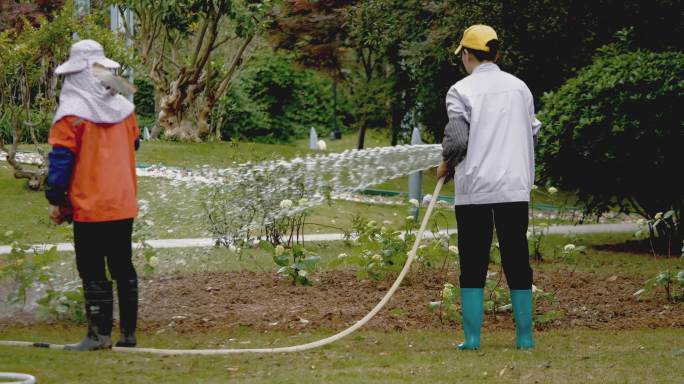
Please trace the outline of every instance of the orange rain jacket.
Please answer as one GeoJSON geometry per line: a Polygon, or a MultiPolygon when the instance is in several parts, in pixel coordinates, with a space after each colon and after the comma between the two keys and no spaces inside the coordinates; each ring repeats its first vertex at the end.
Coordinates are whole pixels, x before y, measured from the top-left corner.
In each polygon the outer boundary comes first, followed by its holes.
{"type": "Polygon", "coordinates": [[[96,123],[74,116],[65,116],[53,124],[49,136],[49,143],[54,147],[63,147],[74,153],[75,161],[69,183],[67,195],[73,209],[73,220],[80,222],[95,222],[112,221],[135,218],[138,213],[136,193],[137,189],[135,162],[135,141],[141,136],[134,113],[121,122],[112,124],[96,123]]]}

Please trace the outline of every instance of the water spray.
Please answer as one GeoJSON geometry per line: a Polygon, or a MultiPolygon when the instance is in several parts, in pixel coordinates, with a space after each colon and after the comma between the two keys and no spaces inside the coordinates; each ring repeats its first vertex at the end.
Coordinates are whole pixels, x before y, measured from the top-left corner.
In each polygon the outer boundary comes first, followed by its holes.
{"type": "MultiPolygon", "coordinates": [[[[168,349],[146,348],[129,348],[113,347],[112,351],[126,353],[144,353],[160,355],[224,355],[246,353],[275,353],[298,352],[323,346],[339,340],[359,329],[374,317],[390,299],[399,287],[404,278],[409,271],[427,226],[428,222],[437,200],[436,198],[432,198],[423,219],[412,248],[408,255],[406,262],[398,277],[382,299],[368,314],[351,326],[340,332],[324,339],[304,344],[286,347],[266,348],[231,349],[168,349]]],[[[40,347],[54,349],[63,349],[64,345],[18,341],[0,341],[0,346],[40,347]]],[[[432,196],[438,196],[445,180],[441,177],[438,181],[432,196]]]]}

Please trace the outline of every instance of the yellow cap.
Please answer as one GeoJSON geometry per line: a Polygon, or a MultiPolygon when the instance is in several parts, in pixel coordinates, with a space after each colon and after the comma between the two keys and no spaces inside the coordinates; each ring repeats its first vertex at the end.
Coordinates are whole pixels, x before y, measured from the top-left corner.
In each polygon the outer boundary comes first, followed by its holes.
{"type": "Polygon", "coordinates": [[[495,30],[489,26],[485,25],[473,25],[465,30],[459,45],[453,53],[458,55],[463,48],[468,48],[480,51],[489,52],[490,48],[486,44],[492,40],[498,40],[495,30]]]}

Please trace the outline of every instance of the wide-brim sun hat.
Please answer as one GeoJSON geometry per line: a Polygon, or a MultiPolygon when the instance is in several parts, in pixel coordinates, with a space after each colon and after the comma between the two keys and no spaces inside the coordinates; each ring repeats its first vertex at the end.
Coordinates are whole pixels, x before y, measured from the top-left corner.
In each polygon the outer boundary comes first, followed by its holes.
{"type": "Polygon", "coordinates": [[[457,56],[463,48],[469,48],[475,50],[486,52],[490,52],[490,48],[486,45],[492,40],[498,40],[497,34],[493,28],[486,25],[478,24],[470,27],[465,30],[459,45],[454,52],[457,56]]]}
{"type": "Polygon", "coordinates": [[[60,75],[80,72],[87,68],[94,63],[97,63],[109,69],[115,69],[120,68],[120,64],[117,62],[108,58],[104,55],[104,51],[102,45],[95,41],[86,39],[73,44],[70,49],[70,55],[68,60],[60,65],[55,69],[55,73],[60,75]]]}

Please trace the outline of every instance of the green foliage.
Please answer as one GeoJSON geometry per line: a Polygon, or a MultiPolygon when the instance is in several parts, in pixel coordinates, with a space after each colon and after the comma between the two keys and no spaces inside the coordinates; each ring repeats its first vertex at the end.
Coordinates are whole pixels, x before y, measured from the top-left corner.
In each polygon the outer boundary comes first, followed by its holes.
{"type": "Polygon", "coordinates": [[[153,84],[147,79],[142,77],[140,78],[135,78],[134,82],[138,89],[135,95],[134,99],[136,107],[136,113],[139,120],[150,117],[154,118],[155,112],[155,97],[153,84]]]}
{"type": "Polygon", "coordinates": [[[69,49],[73,41],[72,36],[75,32],[81,39],[92,39],[102,43],[107,56],[121,63],[125,69],[134,60],[127,54],[123,41],[119,39],[107,29],[97,24],[95,15],[79,19],[75,17],[73,8],[69,2],[63,9],[57,12],[51,22],[41,18],[37,27],[27,22],[21,30],[12,29],[0,32],[0,102],[3,112],[0,122],[0,132],[6,140],[11,138],[14,131],[20,134],[20,140],[25,141],[29,140],[30,131],[23,128],[28,122],[34,126],[33,130],[39,141],[45,140],[51,124],[51,117],[54,112],[58,81],[53,70],[68,58],[69,49]]]}
{"type": "Polygon", "coordinates": [[[405,233],[402,237],[402,232],[384,226],[380,226],[373,220],[368,220],[361,216],[355,216],[352,220],[352,230],[349,235],[353,239],[354,247],[352,255],[339,255],[337,261],[333,264],[350,264],[358,267],[357,274],[360,279],[370,278],[376,280],[382,280],[389,274],[396,274],[401,270],[407,258],[416,237],[414,232],[417,227],[415,221],[411,215],[406,218],[404,226],[405,233]]]}
{"type": "Polygon", "coordinates": [[[661,287],[668,301],[671,302],[684,301],[684,270],[669,270],[669,269],[659,273],[646,281],[642,290],[637,291],[636,296],[650,292],[656,287],[661,287]]]}
{"type": "Polygon", "coordinates": [[[58,277],[53,268],[53,264],[58,260],[57,247],[53,246],[47,249],[37,249],[23,242],[21,233],[10,230],[0,234],[0,244],[11,244],[11,252],[7,255],[3,255],[0,259],[0,282],[7,281],[14,285],[7,298],[8,304],[16,304],[25,305],[29,291],[37,286],[46,288],[44,294],[38,297],[36,302],[43,313],[53,318],[70,320],[79,323],[85,319],[83,311],[83,298],[80,280],[72,281],[62,285],[55,283],[58,277]]]}
{"type": "Polygon", "coordinates": [[[320,260],[320,256],[312,255],[302,246],[297,244],[290,248],[286,248],[281,245],[274,246],[269,242],[264,241],[260,242],[262,249],[273,253],[273,262],[280,267],[277,273],[291,280],[293,284],[312,285],[311,274],[320,260]]]}
{"type": "Polygon", "coordinates": [[[684,93],[684,54],[680,52],[652,52],[638,51],[596,57],[594,62],[556,91],[545,96],[540,118],[544,123],[544,134],[540,136],[539,155],[541,166],[540,173],[544,181],[549,181],[565,189],[578,191],[579,200],[584,203],[588,213],[602,214],[615,204],[625,210],[635,210],[647,217],[651,217],[663,207],[674,209],[677,217],[681,216],[683,188],[682,184],[676,175],[680,173],[681,131],[684,124],[684,111],[681,107],[684,93]]]}
{"type": "MultiPolygon", "coordinates": [[[[332,124],[332,96],[331,81],[315,71],[295,68],[291,54],[263,51],[256,55],[247,63],[247,67],[239,76],[227,94],[221,101],[212,118],[217,120],[224,140],[236,139],[270,143],[287,142],[307,135],[311,127],[315,127],[320,137],[327,134],[332,124]]],[[[345,110],[348,103],[344,94],[338,94],[338,103],[340,110],[345,110]]],[[[345,115],[341,112],[338,116],[338,126],[344,126],[345,115]]]]}
{"type": "Polygon", "coordinates": [[[451,322],[455,324],[460,324],[462,320],[459,310],[460,308],[456,300],[460,297],[460,288],[450,283],[445,283],[442,292],[441,300],[437,301],[433,301],[428,304],[428,311],[438,314],[438,315],[442,321],[451,322]]]}

